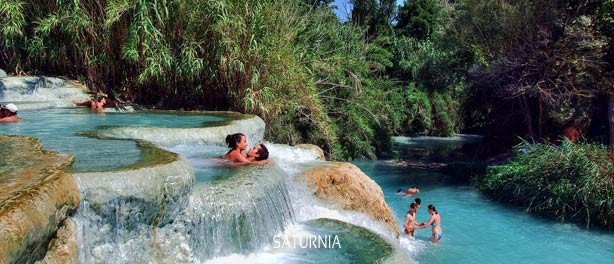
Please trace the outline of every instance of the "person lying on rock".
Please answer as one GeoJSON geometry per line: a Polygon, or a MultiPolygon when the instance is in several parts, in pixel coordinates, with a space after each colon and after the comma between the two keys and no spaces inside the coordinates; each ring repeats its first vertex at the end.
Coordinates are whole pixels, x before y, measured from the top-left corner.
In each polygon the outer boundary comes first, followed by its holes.
{"type": "Polygon", "coordinates": [[[72,100],[73,103],[78,106],[89,106],[91,111],[98,112],[102,111],[103,108],[106,102],[107,97],[101,97],[98,101],[96,100],[86,100],[84,101],[72,100]]]}
{"type": "Polygon", "coordinates": [[[18,107],[14,104],[10,103],[11,104],[4,105],[0,105],[0,123],[18,122],[19,121],[23,119],[17,116],[18,107]]]}
{"type": "Polygon", "coordinates": [[[223,156],[224,159],[232,161],[238,163],[258,165],[266,164],[273,165],[271,161],[268,161],[268,151],[264,145],[260,144],[255,146],[246,153],[242,152],[248,147],[247,139],[245,135],[241,133],[235,133],[237,134],[227,135],[226,142],[231,150],[223,156]]]}
{"type": "Polygon", "coordinates": [[[101,110],[105,107],[119,107],[119,105],[114,101],[110,98],[106,96],[102,96],[99,100],[83,100],[85,101],[72,100],[73,103],[78,106],[89,106],[91,111],[98,112],[103,111],[101,110]]]}

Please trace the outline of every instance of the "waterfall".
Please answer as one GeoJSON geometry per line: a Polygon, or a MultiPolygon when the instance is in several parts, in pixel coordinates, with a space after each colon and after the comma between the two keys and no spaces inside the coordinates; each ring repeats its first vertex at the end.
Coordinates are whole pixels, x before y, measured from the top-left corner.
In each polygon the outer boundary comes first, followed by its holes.
{"type": "Polygon", "coordinates": [[[270,159],[275,161],[285,173],[291,201],[296,213],[295,218],[297,223],[303,223],[319,219],[333,219],[367,229],[377,234],[387,242],[394,247],[394,253],[386,260],[391,263],[406,263],[409,258],[407,253],[400,243],[406,243],[406,241],[400,241],[381,223],[364,214],[355,211],[341,210],[315,197],[312,190],[307,183],[297,177],[301,173],[318,166],[321,166],[325,161],[320,161],[319,152],[314,148],[296,147],[280,144],[271,144],[270,151],[270,159]]]}
{"type": "Polygon", "coordinates": [[[72,100],[86,100],[90,98],[82,89],[71,85],[63,79],[52,77],[42,77],[29,76],[25,77],[8,77],[0,78],[0,102],[11,102],[16,104],[21,111],[26,110],[40,109],[54,107],[62,107],[73,106],[72,100]]]}
{"type": "Polygon", "coordinates": [[[185,159],[175,155],[178,160],[165,164],[159,164],[154,166],[129,170],[75,173],[82,199],[74,219],[78,225],[79,251],[80,261],[84,263],[100,263],[104,262],[125,263],[149,254],[155,249],[151,241],[157,227],[166,225],[174,220],[188,204],[187,196],[191,190],[194,179],[194,173],[192,168],[185,159]],[[138,249],[125,251],[134,246],[138,249]],[[149,249],[145,253],[140,249],[149,249]]]}
{"type": "MultiPolygon", "coordinates": [[[[188,194],[183,195],[187,198],[186,203],[173,205],[147,204],[133,197],[122,199],[104,199],[108,202],[101,204],[92,204],[92,197],[103,196],[85,192],[83,196],[88,198],[81,205],[75,218],[80,227],[80,261],[88,263],[108,262],[119,263],[131,263],[136,260],[148,262],[156,260],[175,263],[192,262],[200,262],[213,257],[237,253],[248,253],[270,245],[275,234],[282,232],[287,225],[293,222],[293,212],[282,171],[274,167],[261,166],[239,169],[227,179],[193,186],[188,194]],[[158,216],[164,210],[169,217],[158,216]],[[172,215],[176,208],[181,208],[177,215],[172,215]],[[165,221],[155,221],[157,216],[165,221]]],[[[152,185],[148,183],[145,187],[152,185]]]]}
{"type": "Polygon", "coordinates": [[[223,256],[235,253],[246,254],[263,248],[271,244],[275,235],[283,231],[286,226],[293,222],[293,212],[284,179],[281,171],[267,166],[245,168],[228,180],[196,186],[190,197],[190,202],[184,213],[171,228],[178,230],[189,236],[188,243],[196,259],[202,261],[218,256],[223,256]]]}
{"type": "Polygon", "coordinates": [[[80,261],[88,263],[131,263],[135,262],[198,263],[214,257],[232,254],[245,254],[259,250],[271,244],[275,235],[283,232],[286,227],[295,220],[284,171],[276,167],[267,166],[247,167],[233,169],[223,168],[223,163],[207,162],[202,166],[203,158],[222,154],[227,150],[218,146],[223,144],[226,134],[244,132],[252,145],[262,140],[265,125],[259,117],[249,117],[228,122],[226,126],[194,128],[108,127],[98,131],[101,137],[141,139],[163,146],[172,151],[181,154],[174,162],[125,171],[75,173],[84,199],[75,218],[79,227],[80,261]],[[230,174],[217,177],[206,174],[215,173],[215,166],[230,174]],[[212,179],[205,181],[198,179],[202,175],[212,179]],[[195,182],[193,168],[197,168],[195,182]]]}
{"type": "MultiPolygon", "coordinates": [[[[246,256],[270,251],[275,237],[298,233],[289,229],[297,226],[306,226],[315,233],[320,232],[318,227],[305,223],[325,217],[343,221],[377,231],[380,225],[362,214],[333,208],[315,198],[304,182],[296,181],[295,176],[324,162],[322,150],[314,146],[306,145],[293,147],[265,142],[275,166],[255,166],[235,167],[218,159],[206,159],[222,155],[228,150],[224,146],[226,135],[239,132],[245,133],[251,146],[263,141],[265,123],[257,116],[222,113],[226,120],[203,124],[199,127],[180,128],[120,126],[126,124],[137,126],[132,123],[117,123],[118,127],[102,126],[81,135],[96,136],[100,139],[123,139],[147,142],[154,151],[147,151],[138,162],[123,166],[101,165],[102,168],[120,168],[115,170],[74,172],[81,198],[77,211],[72,217],[77,225],[77,238],[79,249],[79,261],[83,263],[198,263],[235,256],[246,256]]],[[[0,99],[18,103],[21,109],[59,106],[73,98],[84,95],[78,88],[69,87],[59,79],[32,77],[14,79],[0,78],[0,99]]],[[[82,119],[69,118],[66,122],[78,128],[82,119]]],[[[50,118],[39,118],[38,122],[44,126],[50,118]]],[[[119,162],[125,158],[118,154],[111,162],[119,162]]],[[[121,150],[110,148],[120,154],[121,150]]],[[[90,116],[82,115],[88,121],[90,116]]]]}

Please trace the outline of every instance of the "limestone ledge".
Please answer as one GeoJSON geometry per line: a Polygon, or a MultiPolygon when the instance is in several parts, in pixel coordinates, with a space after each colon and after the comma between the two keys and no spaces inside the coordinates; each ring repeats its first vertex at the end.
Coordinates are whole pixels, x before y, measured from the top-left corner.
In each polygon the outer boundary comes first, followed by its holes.
{"type": "Polygon", "coordinates": [[[317,153],[318,159],[318,160],[325,161],[326,161],[326,157],[324,151],[318,146],[311,144],[297,144],[299,145],[295,145],[294,147],[312,151],[316,153],[317,153]]]}
{"type": "Polygon", "coordinates": [[[79,202],[79,195],[74,177],[62,170],[73,161],[70,155],[64,155],[42,149],[39,140],[29,137],[0,135],[0,147],[3,151],[3,158],[0,163],[0,263],[31,263],[43,257],[46,251],[48,242],[55,234],[59,227],[75,210],[79,202]]]}
{"type": "MultiPolygon", "coordinates": [[[[232,118],[243,118],[236,120],[222,121],[209,127],[191,128],[167,128],[145,127],[114,127],[102,130],[97,134],[101,137],[106,137],[122,139],[139,139],[155,143],[164,146],[172,146],[182,144],[200,144],[225,145],[225,139],[226,135],[236,133],[241,133],[245,134],[250,142],[259,142],[263,140],[265,129],[265,122],[258,116],[235,114],[228,116],[232,118]]],[[[204,115],[208,112],[202,112],[204,115]]]]}
{"type": "Polygon", "coordinates": [[[143,223],[148,224],[163,224],[169,221],[177,215],[182,207],[187,204],[188,194],[191,190],[194,179],[194,172],[192,166],[182,157],[174,153],[167,152],[167,154],[173,156],[174,160],[157,164],[152,164],[138,168],[113,171],[89,172],[74,173],[78,183],[80,192],[83,198],[82,206],[87,210],[92,210],[110,221],[121,221],[124,226],[143,223]],[[124,218],[118,220],[119,215],[124,218]]]}

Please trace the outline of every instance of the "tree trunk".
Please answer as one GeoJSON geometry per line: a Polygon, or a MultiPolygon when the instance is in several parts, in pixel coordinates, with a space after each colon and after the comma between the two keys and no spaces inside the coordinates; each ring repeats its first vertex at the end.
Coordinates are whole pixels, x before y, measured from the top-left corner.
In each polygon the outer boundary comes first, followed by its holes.
{"type": "Polygon", "coordinates": [[[523,109],[524,107],[525,117],[525,121],[527,125],[528,134],[529,138],[534,138],[535,136],[533,128],[532,118],[530,109],[525,95],[521,97],[521,104],[523,109]]]}
{"type": "Polygon", "coordinates": [[[608,112],[608,116],[610,131],[609,135],[610,143],[610,147],[614,148],[614,95],[610,95],[609,97],[608,112]]]}
{"type": "Polygon", "coordinates": [[[538,100],[539,105],[538,122],[537,121],[538,128],[538,138],[542,138],[543,136],[542,124],[543,116],[543,104],[541,99],[539,97],[538,100]]]}

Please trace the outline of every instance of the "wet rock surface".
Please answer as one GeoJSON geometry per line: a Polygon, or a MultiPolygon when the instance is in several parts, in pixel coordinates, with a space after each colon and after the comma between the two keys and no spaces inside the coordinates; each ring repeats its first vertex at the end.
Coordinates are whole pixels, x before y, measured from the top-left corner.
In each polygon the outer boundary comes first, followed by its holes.
{"type": "Polygon", "coordinates": [[[360,212],[370,216],[380,222],[385,226],[397,237],[399,236],[399,231],[393,218],[392,213],[385,201],[382,189],[379,185],[365,174],[356,166],[350,163],[336,162],[330,162],[314,168],[302,173],[299,177],[306,179],[309,185],[314,191],[315,196],[330,202],[346,210],[351,210],[360,212]]]}
{"type": "Polygon", "coordinates": [[[64,155],[42,149],[38,140],[28,137],[0,135],[0,147],[3,153],[3,157],[0,161],[0,238],[0,263],[31,263],[41,258],[45,255],[49,242],[63,223],[75,210],[80,201],[76,183],[73,177],[63,169],[72,162],[72,156],[64,155]]]}

